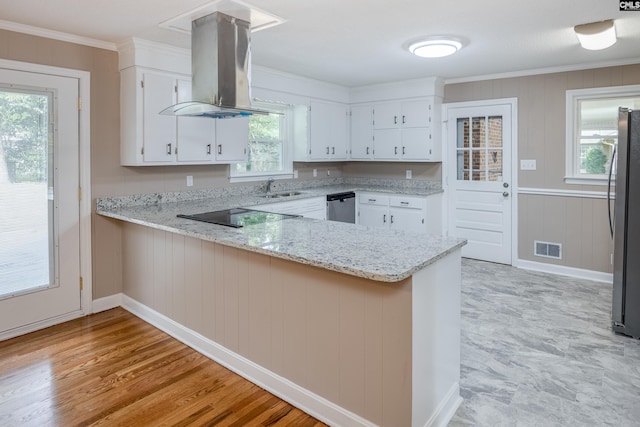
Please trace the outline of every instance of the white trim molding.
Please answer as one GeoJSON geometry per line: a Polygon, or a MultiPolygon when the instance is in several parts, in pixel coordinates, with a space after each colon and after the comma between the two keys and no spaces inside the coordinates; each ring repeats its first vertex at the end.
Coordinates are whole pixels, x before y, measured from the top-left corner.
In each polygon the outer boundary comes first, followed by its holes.
{"type": "Polygon", "coordinates": [[[109,42],[62,32],[42,28],[4,20],[0,20],[0,29],[51,39],[88,46],[103,49],[114,51],[117,51],[116,44],[109,42]]]}
{"type": "Polygon", "coordinates": [[[81,310],[77,310],[63,315],[50,318],[37,322],[29,324],[5,331],[0,334],[0,341],[2,341],[27,334],[59,324],[79,318],[84,316],[86,314],[81,310]]]}
{"type": "Polygon", "coordinates": [[[92,313],[97,313],[109,310],[115,308],[123,306],[123,294],[121,293],[109,296],[97,299],[92,301],[92,313]]]}
{"type": "MultiPolygon", "coordinates": [[[[548,196],[571,197],[581,198],[602,199],[607,199],[607,192],[603,191],[591,191],[577,190],[555,189],[533,188],[520,187],[517,192],[519,194],[529,195],[548,196]]],[[[611,192],[611,198],[615,199],[615,193],[611,192]]]]}
{"type": "Polygon", "coordinates": [[[611,284],[613,281],[613,274],[597,271],[583,269],[552,264],[538,262],[520,259],[518,259],[514,266],[522,269],[535,271],[571,277],[580,279],[584,279],[611,284]]]}
{"type": "Polygon", "coordinates": [[[211,340],[161,314],[147,306],[123,294],[122,299],[122,307],[133,314],[156,327],[195,350],[252,382],[314,417],[330,425],[350,427],[376,427],[373,423],[282,377],[218,344],[211,340]]]}

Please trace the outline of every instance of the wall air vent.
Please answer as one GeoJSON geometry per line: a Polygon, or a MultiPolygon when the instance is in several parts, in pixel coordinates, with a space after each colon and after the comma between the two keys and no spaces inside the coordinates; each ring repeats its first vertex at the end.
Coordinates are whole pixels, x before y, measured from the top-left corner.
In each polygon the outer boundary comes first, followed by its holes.
{"type": "Polygon", "coordinates": [[[562,245],[558,243],[545,242],[541,241],[534,241],[534,255],[542,257],[557,259],[562,259],[562,245]]]}

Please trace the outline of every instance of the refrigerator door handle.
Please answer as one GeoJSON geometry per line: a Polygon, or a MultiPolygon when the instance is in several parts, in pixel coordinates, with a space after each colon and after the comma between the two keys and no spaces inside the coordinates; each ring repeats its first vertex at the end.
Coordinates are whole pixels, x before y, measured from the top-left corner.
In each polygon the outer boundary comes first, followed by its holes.
{"type": "Polygon", "coordinates": [[[608,179],[607,198],[608,217],[609,221],[610,230],[611,238],[614,239],[614,225],[611,208],[611,189],[612,177],[613,167],[616,155],[616,148],[614,145],[614,149],[612,154],[610,166],[608,179]]]}

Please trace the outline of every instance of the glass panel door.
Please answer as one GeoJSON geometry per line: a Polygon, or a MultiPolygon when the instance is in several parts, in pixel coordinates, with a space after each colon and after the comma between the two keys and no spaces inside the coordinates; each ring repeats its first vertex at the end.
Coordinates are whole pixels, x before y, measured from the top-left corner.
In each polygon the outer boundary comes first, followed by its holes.
{"type": "Polygon", "coordinates": [[[456,147],[457,167],[457,181],[485,181],[503,182],[503,165],[502,116],[485,116],[483,117],[465,117],[457,119],[457,143],[456,147]]]}
{"type": "Polygon", "coordinates": [[[52,93],[24,91],[13,89],[0,88],[0,299],[56,285],[55,274],[53,223],[53,144],[51,120],[52,93]]]}

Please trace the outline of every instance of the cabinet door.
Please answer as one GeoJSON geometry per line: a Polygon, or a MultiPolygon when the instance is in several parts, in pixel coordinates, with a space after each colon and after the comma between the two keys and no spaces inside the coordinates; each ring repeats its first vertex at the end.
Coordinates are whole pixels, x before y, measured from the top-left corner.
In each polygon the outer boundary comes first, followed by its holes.
{"type": "Polygon", "coordinates": [[[396,128],[400,126],[401,122],[400,103],[383,103],[374,105],[374,129],[385,129],[396,128]]]}
{"type": "Polygon", "coordinates": [[[310,101],[310,158],[318,160],[333,159],[347,159],[348,122],[347,109],[344,104],[323,102],[321,101],[310,101]]]}
{"type": "MultiPolygon", "coordinates": [[[[209,162],[213,160],[213,148],[215,144],[216,120],[214,119],[202,117],[177,117],[177,140],[178,148],[176,157],[178,162],[209,162]]],[[[177,98],[178,102],[192,101],[191,81],[182,79],[177,81],[177,98]]]]}
{"type": "Polygon", "coordinates": [[[172,116],[160,115],[160,111],[174,104],[176,99],[175,93],[176,79],[166,75],[144,72],[143,78],[143,162],[171,162],[175,161],[176,135],[176,118],[172,116]]]}
{"type": "Polygon", "coordinates": [[[359,204],[358,208],[358,212],[357,223],[362,225],[376,227],[388,227],[388,207],[384,206],[375,205],[359,204]]]}
{"type": "Polygon", "coordinates": [[[345,160],[349,158],[349,122],[348,107],[343,104],[336,104],[332,107],[331,116],[331,120],[332,124],[331,128],[332,132],[331,139],[331,150],[330,158],[337,160],[345,160]]]}
{"type": "Polygon", "coordinates": [[[404,128],[426,127],[430,126],[430,105],[428,101],[413,101],[409,102],[402,103],[402,112],[401,123],[404,128]]]}
{"type": "Polygon", "coordinates": [[[382,129],[380,130],[374,130],[374,159],[391,160],[399,159],[402,151],[401,138],[401,129],[382,129]]]}
{"type": "Polygon", "coordinates": [[[351,159],[369,159],[373,158],[373,132],[372,128],[373,112],[371,105],[352,106],[350,115],[351,127],[350,131],[351,151],[351,159]]]}
{"type": "Polygon", "coordinates": [[[426,231],[425,224],[424,210],[420,209],[400,208],[392,208],[389,209],[389,218],[390,228],[408,231],[426,231]]]}
{"type": "Polygon", "coordinates": [[[408,160],[428,160],[432,149],[432,146],[429,132],[429,128],[409,128],[407,129],[402,129],[402,158],[408,160]]]}
{"type": "Polygon", "coordinates": [[[216,119],[216,144],[215,149],[216,161],[221,163],[240,162],[246,161],[246,157],[249,140],[249,117],[235,117],[231,118],[216,119]]]}

